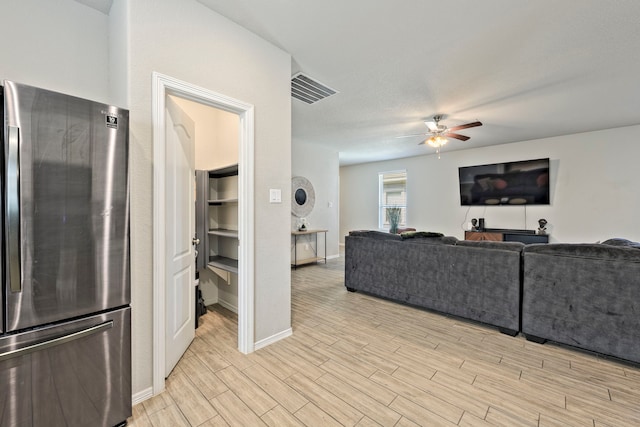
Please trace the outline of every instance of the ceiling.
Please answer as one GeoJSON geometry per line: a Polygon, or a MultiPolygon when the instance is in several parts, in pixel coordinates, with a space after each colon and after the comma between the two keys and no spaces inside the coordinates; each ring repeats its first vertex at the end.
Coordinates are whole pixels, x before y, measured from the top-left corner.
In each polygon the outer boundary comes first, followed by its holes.
{"type": "Polygon", "coordinates": [[[339,152],[341,165],[435,153],[433,148],[417,144],[425,139],[396,137],[426,132],[424,121],[436,114],[444,114],[443,123],[449,127],[477,120],[485,125],[459,132],[472,138],[466,142],[452,140],[443,148],[443,156],[448,151],[499,144],[640,124],[640,2],[636,0],[605,2],[601,0],[541,0],[526,2],[507,0],[405,0],[401,2],[392,0],[197,0],[202,4],[228,18],[291,54],[292,58],[292,75],[300,71],[337,90],[337,94],[311,105],[292,98],[292,139],[294,144],[303,142],[323,145],[339,152]]]}
{"type": "Polygon", "coordinates": [[[640,119],[640,3],[636,0],[619,0],[613,3],[599,0],[539,0],[532,2],[505,0],[454,0],[450,1],[408,0],[400,2],[392,0],[198,0],[203,4],[292,54],[292,74],[301,71],[340,92],[311,106],[292,98],[292,138],[294,143],[303,142],[323,145],[339,151],[341,165],[433,153],[434,149],[418,143],[425,139],[395,137],[427,131],[423,121],[438,113],[446,115],[443,123],[449,126],[479,120],[484,126],[459,132],[472,138],[466,142],[451,140],[443,152],[638,124],[640,119]]]}
{"type": "Polygon", "coordinates": [[[95,9],[107,15],[108,15],[112,6],[113,0],[75,0],[78,2],[85,5],[95,9]]]}

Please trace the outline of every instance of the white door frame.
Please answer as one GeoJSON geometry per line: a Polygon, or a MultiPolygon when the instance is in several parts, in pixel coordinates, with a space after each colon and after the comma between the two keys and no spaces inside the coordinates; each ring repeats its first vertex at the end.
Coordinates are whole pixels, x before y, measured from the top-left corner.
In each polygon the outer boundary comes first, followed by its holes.
{"type": "Polygon", "coordinates": [[[165,102],[167,93],[237,114],[239,118],[239,173],[238,178],[239,220],[238,224],[239,252],[238,297],[238,350],[245,354],[254,351],[254,260],[253,256],[254,240],[254,205],[253,200],[254,184],[254,106],[223,95],[159,73],[154,72],[152,77],[153,161],[153,346],[153,395],[157,394],[164,390],[165,348],[165,241],[164,237],[165,223],[165,182],[166,166],[165,143],[165,102]]]}

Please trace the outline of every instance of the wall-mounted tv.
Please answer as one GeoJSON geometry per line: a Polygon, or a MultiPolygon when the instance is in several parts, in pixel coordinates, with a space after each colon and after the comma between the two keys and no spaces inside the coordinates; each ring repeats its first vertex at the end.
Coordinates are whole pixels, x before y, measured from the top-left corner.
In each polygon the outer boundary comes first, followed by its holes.
{"type": "Polygon", "coordinates": [[[550,203],[549,170],[549,159],[540,159],[463,167],[459,168],[460,199],[463,206],[486,205],[544,205],[550,203]]]}

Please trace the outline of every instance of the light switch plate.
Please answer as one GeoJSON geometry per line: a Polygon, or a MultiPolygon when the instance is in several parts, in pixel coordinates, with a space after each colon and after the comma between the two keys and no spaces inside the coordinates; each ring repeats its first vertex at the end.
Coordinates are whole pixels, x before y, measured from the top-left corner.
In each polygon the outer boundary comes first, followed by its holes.
{"type": "Polygon", "coordinates": [[[280,203],[282,202],[281,193],[281,189],[270,189],[269,198],[270,203],[280,203]]]}

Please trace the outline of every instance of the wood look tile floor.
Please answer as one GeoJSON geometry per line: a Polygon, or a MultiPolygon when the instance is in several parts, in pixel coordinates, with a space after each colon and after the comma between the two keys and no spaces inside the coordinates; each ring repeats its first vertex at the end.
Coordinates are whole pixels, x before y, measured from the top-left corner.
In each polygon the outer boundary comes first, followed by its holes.
{"type": "Polygon", "coordinates": [[[233,313],[216,306],[203,317],[194,341],[168,379],[163,393],[135,406],[128,425],[137,427],[150,426],[360,426],[586,426],[595,427],[640,426],[640,368],[556,345],[531,343],[520,337],[509,337],[492,328],[402,305],[358,293],[348,293],[344,287],[344,262],[342,258],[292,271],[292,336],[248,355],[236,351],[237,320],[233,313]]]}

